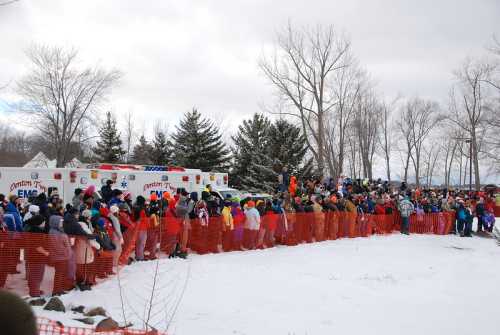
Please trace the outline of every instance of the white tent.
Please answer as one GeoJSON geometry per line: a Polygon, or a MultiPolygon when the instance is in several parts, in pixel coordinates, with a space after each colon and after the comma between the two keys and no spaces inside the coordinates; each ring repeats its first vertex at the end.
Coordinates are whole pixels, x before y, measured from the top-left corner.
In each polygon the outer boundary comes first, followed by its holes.
{"type": "Polygon", "coordinates": [[[55,167],[55,160],[53,161],[49,160],[43,152],[39,152],[38,154],[33,157],[33,159],[26,163],[23,167],[26,168],[51,168],[55,167]]]}
{"type": "MultiPolygon", "coordinates": [[[[43,152],[39,152],[33,159],[26,163],[23,167],[26,168],[55,168],[56,166],[56,160],[50,160],[43,152]]],[[[81,162],[75,157],[67,163],[66,163],[65,167],[68,168],[78,168],[80,167],[84,164],[81,162]]]]}

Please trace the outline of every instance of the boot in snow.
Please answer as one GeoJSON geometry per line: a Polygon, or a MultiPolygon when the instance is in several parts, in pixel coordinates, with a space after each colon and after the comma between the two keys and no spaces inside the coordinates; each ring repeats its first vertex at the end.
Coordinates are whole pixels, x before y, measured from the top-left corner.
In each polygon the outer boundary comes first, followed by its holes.
{"type": "Polygon", "coordinates": [[[174,250],[169,256],[169,258],[173,258],[177,257],[180,251],[180,247],[179,243],[176,243],[175,249],[174,250]]]}

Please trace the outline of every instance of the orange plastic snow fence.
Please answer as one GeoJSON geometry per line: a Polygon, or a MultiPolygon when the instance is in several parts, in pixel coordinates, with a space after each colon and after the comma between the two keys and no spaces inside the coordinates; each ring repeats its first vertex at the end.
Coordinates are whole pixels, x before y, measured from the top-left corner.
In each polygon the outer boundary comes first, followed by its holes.
{"type": "MultiPolygon", "coordinates": [[[[223,227],[222,216],[211,217],[207,220],[194,219],[183,221],[172,216],[162,218],[157,225],[150,225],[145,242],[144,255],[146,259],[154,258],[158,249],[167,254],[171,254],[180,241],[183,231],[188,233],[187,246],[192,252],[202,254],[271,247],[277,244],[292,245],[344,238],[368,237],[374,234],[389,234],[400,229],[401,219],[397,213],[385,215],[346,213],[348,212],[298,213],[293,212],[284,214],[268,214],[263,218],[260,230],[244,230],[244,220],[235,220],[234,227],[223,227]]],[[[96,250],[86,237],[79,236],[56,235],[36,233],[0,232],[0,288],[9,287],[20,294],[34,296],[63,293],[82,283],[92,285],[116,272],[118,268],[113,266],[113,258],[119,255],[119,265],[126,265],[130,257],[134,257],[135,249],[138,245],[138,225],[128,229],[125,233],[121,252],[112,250],[96,250]]],[[[410,233],[447,235],[453,228],[455,221],[455,212],[443,212],[418,215],[413,214],[410,218],[410,233]]]]}
{"type": "Polygon", "coordinates": [[[162,333],[158,332],[128,329],[119,329],[110,331],[98,332],[91,328],[77,327],[71,327],[65,326],[58,322],[53,321],[46,318],[37,318],[37,324],[39,335],[89,335],[93,334],[114,335],[162,335],[162,333]]]}
{"type": "MultiPolygon", "coordinates": [[[[171,216],[162,218],[157,225],[150,225],[144,253],[146,258],[154,257],[158,249],[170,255],[181,240],[182,231],[188,231],[188,248],[193,252],[201,254],[270,247],[279,244],[292,246],[302,243],[307,243],[344,238],[368,237],[374,234],[389,234],[400,229],[401,218],[398,213],[383,215],[350,213],[344,212],[302,213],[291,212],[283,214],[266,214],[262,221],[261,229],[252,231],[244,228],[244,220],[240,217],[234,221],[234,227],[224,227],[220,216],[211,217],[207,220],[194,219],[184,220],[171,216]]],[[[0,288],[7,288],[20,294],[34,297],[42,295],[63,293],[82,283],[91,285],[113,274],[119,268],[113,267],[113,258],[119,255],[119,265],[126,265],[130,257],[134,256],[139,230],[137,225],[128,229],[124,234],[124,243],[120,251],[108,250],[96,250],[87,238],[81,236],[55,235],[48,234],[0,231],[0,288]]],[[[410,233],[447,235],[455,226],[455,212],[442,212],[418,215],[414,214],[410,217],[410,233]]],[[[40,334],[94,334],[93,330],[89,328],[64,327],[42,317],[38,322],[40,334]]],[[[127,329],[110,332],[105,334],[148,334],[127,329]]]]}

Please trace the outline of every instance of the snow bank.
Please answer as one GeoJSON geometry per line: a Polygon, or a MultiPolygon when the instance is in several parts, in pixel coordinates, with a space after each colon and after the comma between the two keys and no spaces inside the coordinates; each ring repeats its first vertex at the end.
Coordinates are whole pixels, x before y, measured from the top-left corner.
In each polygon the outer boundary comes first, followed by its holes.
{"type": "MultiPolygon", "coordinates": [[[[187,260],[162,260],[150,321],[162,329],[181,295],[187,278],[187,288],[169,330],[171,334],[332,334],[442,334],[499,334],[500,330],[492,318],[500,303],[500,291],[493,289],[500,280],[500,249],[492,239],[418,235],[402,236],[396,234],[389,236],[374,236],[370,238],[347,239],[292,247],[279,247],[267,250],[198,256],[194,255],[187,260]]],[[[147,312],[144,308],[146,300],[150,298],[155,262],[143,262],[124,268],[120,277],[124,296],[127,321],[132,321],[135,328],[140,327],[147,312]]],[[[67,304],[104,307],[117,320],[123,320],[117,278],[115,278],[99,285],[89,292],[73,292],[61,298],[67,304]]],[[[50,313],[37,309],[37,314],[61,321],[67,325],[82,325],[71,320],[72,314],[50,313]]]]}

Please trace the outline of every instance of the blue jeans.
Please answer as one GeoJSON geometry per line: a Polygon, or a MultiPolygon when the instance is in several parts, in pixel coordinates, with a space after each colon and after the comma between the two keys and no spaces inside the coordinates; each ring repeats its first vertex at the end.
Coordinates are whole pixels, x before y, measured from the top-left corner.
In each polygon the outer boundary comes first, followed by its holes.
{"type": "Polygon", "coordinates": [[[409,233],[409,217],[406,217],[402,216],[401,233],[409,233]]]}
{"type": "Polygon", "coordinates": [[[458,229],[458,233],[462,234],[463,232],[464,234],[465,221],[460,219],[459,218],[457,227],[458,229]]]}

